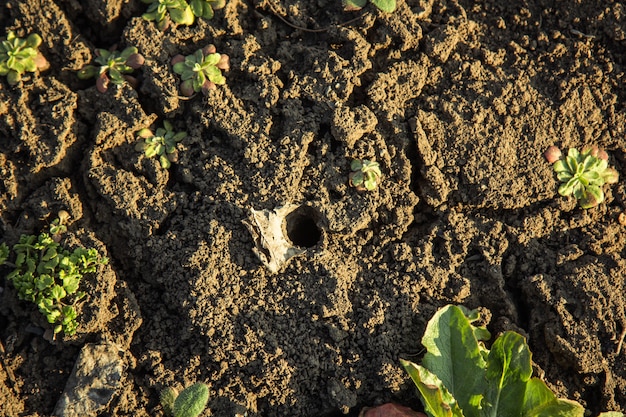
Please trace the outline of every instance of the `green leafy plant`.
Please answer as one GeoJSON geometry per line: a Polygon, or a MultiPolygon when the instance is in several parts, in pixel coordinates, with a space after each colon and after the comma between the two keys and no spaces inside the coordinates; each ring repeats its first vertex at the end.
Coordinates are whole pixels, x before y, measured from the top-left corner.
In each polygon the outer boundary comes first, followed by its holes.
{"type": "Polygon", "coordinates": [[[144,140],[136,145],[136,150],[144,152],[147,158],[158,157],[162,168],[167,169],[174,163],[178,161],[178,156],[177,143],[187,136],[187,132],[174,132],[172,124],[168,121],[163,121],[163,127],[157,129],[155,134],[148,128],[141,129],[138,133],[138,138],[144,140]]]}
{"type": "Polygon", "coordinates": [[[380,169],[380,165],[376,162],[365,159],[362,160],[356,159],[351,162],[351,172],[349,175],[349,184],[360,191],[370,191],[376,189],[382,177],[382,173],[380,169]]]}
{"type": "Polygon", "coordinates": [[[200,17],[207,19],[212,19],[214,15],[214,10],[218,10],[224,8],[227,0],[190,0],[190,6],[192,11],[195,16],[200,17]]]}
{"type": "MultiPolygon", "coordinates": [[[[396,0],[369,0],[373,4],[382,11],[390,13],[396,10],[396,0]]],[[[343,0],[344,10],[349,11],[354,11],[359,10],[365,6],[368,0],[347,0],[343,0]]]]}
{"type": "Polygon", "coordinates": [[[595,207],[604,201],[603,185],[617,183],[619,175],[615,169],[608,167],[608,154],[596,146],[585,146],[580,153],[576,148],[569,148],[567,156],[563,157],[560,150],[552,145],[545,153],[546,159],[553,164],[553,168],[562,184],[559,186],[558,193],[563,196],[574,195],[583,209],[595,207]]]}
{"type": "Polygon", "coordinates": [[[201,49],[197,50],[194,54],[186,56],[181,55],[177,55],[172,58],[171,62],[174,72],[180,75],[182,80],[180,87],[181,93],[185,96],[190,96],[195,92],[203,91],[203,94],[207,94],[209,90],[214,90],[216,86],[225,84],[226,80],[222,74],[222,70],[227,71],[229,68],[229,55],[217,53],[214,45],[211,44],[201,49]]]}
{"type": "MultiPolygon", "coordinates": [[[[531,417],[584,417],[584,408],[575,401],[557,398],[542,380],[532,377],[531,353],[525,339],[520,334],[510,331],[505,332],[497,338],[489,351],[484,344],[491,336],[486,328],[472,325],[480,317],[476,310],[470,311],[463,307],[448,305],[437,312],[428,323],[422,342],[427,351],[420,366],[404,359],[400,361],[418,388],[426,413],[432,417],[489,417],[508,416],[531,417]]],[[[602,417],[624,416],[620,413],[602,413],[602,417]]]]}
{"type": "Polygon", "coordinates": [[[149,4],[147,11],[141,16],[148,21],[155,21],[159,30],[165,30],[170,27],[171,23],[189,26],[193,24],[195,20],[194,12],[186,0],[140,0],[144,3],[149,4]]]}
{"type": "Polygon", "coordinates": [[[167,388],[162,391],[160,397],[160,401],[166,415],[174,417],[196,417],[202,413],[208,403],[209,391],[207,385],[203,383],[197,383],[188,387],[179,393],[173,388],[167,388]]]}
{"type": "Polygon", "coordinates": [[[38,48],[41,44],[42,40],[40,36],[36,34],[29,35],[26,39],[18,38],[13,31],[9,31],[6,37],[0,40],[0,76],[6,76],[7,80],[10,85],[15,85],[22,79],[22,75],[26,72],[32,72],[43,71],[49,68],[50,64],[43,55],[39,52],[38,48]]]}
{"type": "Polygon", "coordinates": [[[98,91],[102,93],[106,92],[110,83],[117,85],[121,85],[128,81],[135,88],[137,84],[137,80],[128,74],[139,68],[144,64],[145,60],[143,56],[139,54],[137,48],[132,46],[126,48],[121,52],[102,49],[95,49],[96,57],[94,61],[100,66],[91,65],[87,65],[78,72],[79,79],[87,79],[97,77],[96,82],[96,87],[98,91]]]}
{"type": "MultiPolygon", "coordinates": [[[[72,252],[65,249],[49,233],[43,232],[38,235],[22,235],[18,243],[13,246],[15,257],[14,270],[6,277],[17,290],[19,299],[29,301],[35,304],[50,324],[54,324],[54,335],[62,331],[67,335],[74,335],[77,329],[78,302],[86,297],[86,292],[78,291],[80,282],[84,274],[95,272],[98,265],[107,263],[108,259],[99,255],[96,249],[77,248],[72,252]]],[[[58,219],[57,224],[50,227],[51,232],[55,227],[58,234],[63,220],[58,219]]]]}

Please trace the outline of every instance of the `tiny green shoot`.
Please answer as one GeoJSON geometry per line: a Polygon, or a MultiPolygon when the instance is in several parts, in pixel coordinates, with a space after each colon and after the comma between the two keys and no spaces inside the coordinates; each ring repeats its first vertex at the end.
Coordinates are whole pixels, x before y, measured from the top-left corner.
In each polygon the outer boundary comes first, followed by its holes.
{"type": "Polygon", "coordinates": [[[195,20],[194,12],[186,0],[140,0],[145,3],[149,4],[147,11],[141,16],[148,21],[155,21],[159,30],[163,31],[169,28],[172,22],[176,25],[184,25],[189,26],[193,24],[195,20]]]}
{"type": "Polygon", "coordinates": [[[0,76],[6,76],[9,84],[14,85],[21,81],[23,74],[27,72],[32,72],[43,71],[49,68],[50,64],[38,49],[42,42],[41,36],[34,34],[29,35],[26,39],[18,38],[13,31],[9,31],[6,38],[0,39],[0,76]]]}
{"type": "Polygon", "coordinates": [[[559,186],[558,193],[563,196],[573,195],[578,201],[580,206],[584,209],[592,208],[603,202],[605,197],[602,188],[604,184],[616,184],[619,176],[615,169],[608,167],[608,154],[596,146],[585,146],[580,153],[576,148],[570,148],[565,158],[557,147],[551,146],[545,153],[546,159],[553,164],[553,168],[562,184],[559,186]]]}
{"type": "Polygon", "coordinates": [[[360,191],[371,191],[377,188],[382,176],[380,166],[377,162],[365,159],[362,160],[356,159],[351,162],[351,172],[349,175],[349,184],[360,191]]]}
{"type": "Polygon", "coordinates": [[[156,134],[147,128],[142,129],[137,132],[138,138],[144,140],[137,143],[135,150],[144,152],[146,157],[150,158],[154,157],[158,157],[160,164],[163,169],[169,169],[172,163],[178,162],[178,156],[177,143],[187,136],[187,132],[174,132],[172,124],[168,121],[164,121],[162,129],[157,127],[156,134]]]}
{"type": "MultiPolygon", "coordinates": [[[[369,0],[373,4],[379,9],[384,12],[390,13],[396,10],[396,0],[369,0]]],[[[366,4],[368,0],[347,0],[343,0],[344,11],[357,11],[363,8],[366,4]]]]}
{"type": "Polygon", "coordinates": [[[134,70],[139,68],[144,64],[145,60],[143,56],[139,54],[137,48],[132,46],[126,48],[121,52],[102,49],[96,49],[95,53],[96,57],[94,61],[97,65],[87,65],[78,72],[78,78],[85,79],[96,77],[96,87],[99,92],[106,93],[110,82],[118,86],[128,82],[135,88],[137,84],[137,80],[130,75],[134,70]]]}
{"type": "Polygon", "coordinates": [[[217,53],[214,45],[210,44],[204,48],[198,50],[193,54],[187,56],[179,55],[174,56],[171,61],[174,72],[180,75],[182,81],[180,86],[181,92],[184,96],[191,96],[195,92],[202,91],[205,95],[210,90],[216,89],[216,85],[222,85],[226,83],[225,77],[222,74],[222,70],[227,71],[230,67],[228,55],[217,53]]]}
{"type": "Polygon", "coordinates": [[[196,383],[184,389],[179,395],[176,389],[169,387],[162,391],[160,397],[160,401],[166,415],[173,417],[196,417],[200,415],[207,405],[209,394],[208,386],[203,383],[196,383]]]}
{"type": "Polygon", "coordinates": [[[224,8],[227,0],[190,0],[190,6],[194,15],[200,17],[207,19],[212,19],[214,15],[214,10],[218,10],[224,8]]]}

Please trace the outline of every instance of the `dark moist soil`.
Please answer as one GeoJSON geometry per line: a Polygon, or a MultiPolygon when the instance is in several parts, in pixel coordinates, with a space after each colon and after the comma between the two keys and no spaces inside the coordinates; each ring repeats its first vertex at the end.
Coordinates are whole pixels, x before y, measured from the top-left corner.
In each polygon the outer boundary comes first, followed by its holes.
{"type": "Polygon", "coordinates": [[[161,388],[205,381],[211,388],[207,416],[316,416],[358,412],[361,406],[396,401],[420,408],[415,391],[397,358],[420,359],[424,325],[437,309],[449,303],[482,308],[493,334],[512,328],[528,337],[536,371],[559,396],[577,400],[595,415],[604,409],[626,412],[625,306],[626,230],[617,220],[626,205],[625,182],[605,188],[606,202],[586,212],[556,193],[558,180],[541,154],[552,143],[565,148],[594,144],[605,148],[622,179],[626,177],[625,102],[626,4],[618,1],[479,1],[399,0],[397,12],[384,15],[371,6],[358,13],[342,12],[340,0],[230,0],[213,20],[162,32],[140,17],[146,6],[137,0],[10,0],[0,10],[0,25],[19,34],[40,33],[51,69],[12,87],[0,80],[0,240],[12,246],[22,233],[37,234],[64,208],[72,217],[65,245],[96,247],[111,258],[110,265],[83,281],[90,298],[82,310],[79,333],[51,344],[41,336],[47,326],[33,305],[18,301],[11,283],[2,281],[0,336],[4,350],[0,372],[0,413],[4,416],[50,416],[84,343],[106,341],[118,344],[127,365],[123,384],[103,416],[163,416],[158,398],[161,388]],[[288,204],[303,205],[289,226],[291,240],[306,250],[273,275],[254,254],[254,239],[244,224],[251,210],[273,209],[288,204]],[[178,78],[168,63],[175,54],[189,54],[211,42],[231,59],[226,84],[206,96],[178,97],[178,78]],[[94,48],[108,48],[135,45],[146,59],[136,91],[127,85],[98,94],[92,81],[77,80],[76,71],[92,61],[94,48]],[[134,149],[139,128],[161,125],[166,118],[188,135],[179,147],[180,160],[167,171],[134,149]],[[347,184],[352,158],[376,159],[385,176],[377,191],[360,193],[347,184]]]}

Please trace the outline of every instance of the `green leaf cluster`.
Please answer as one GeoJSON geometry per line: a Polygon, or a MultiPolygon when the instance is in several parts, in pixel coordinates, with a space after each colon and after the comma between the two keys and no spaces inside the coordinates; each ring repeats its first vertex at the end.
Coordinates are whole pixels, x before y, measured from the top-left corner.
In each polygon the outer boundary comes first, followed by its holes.
{"type": "MultiPolygon", "coordinates": [[[[462,307],[449,305],[437,312],[428,323],[422,342],[427,351],[420,366],[405,359],[401,361],[419,390],[426,413],[432,417],[491,417],[508,416],[531,417],[584,417],[584,408],[575,401],[557,398],[542,380],[532,377],[531,353],[525,339],[520,334],[510,331],[505,332],[495,340],[490,350],[486,348],[483,342],[489,339],[490,335],[486,328],[472,325],[479,317],[477,311],[470,311],[462,307]]],[[[602,413],[603,417],[624,416],[620,413],[602,413]]]]}
{"type": "Polygon", "coordinates": [[[146,128],[142,129],[138,132],[138,138],[144,140],[136,145],[136,150],[144,152],[147,158],[158,157],[161,167],[165,169],[170,168],[172,162],[178,162],[178,156],[177,143],[187,136],[187,132],[174,132],[172,124],[168,121],[163,121],[163,127],[156,130],[156,134],[153,134],[151,130],[146,128]]]}
{"type": "Polygon", "coordinates": [[[364,190],[371,191],[377,188],[382,176],[380,166],[377,162],[364,159],[365,160],[361,160],[356,159],[351,162],[351,172],[349,175],[349,181],[350,185],[357,188],[357,190],[364,191],[364,190]]]}
{"type": "Polygon", "coordinates": [[[570,148],[566,157],[555,161],[553,165],[553,170],[557,173],[557,177],[562,183],[558,190],[559,194],[563,196],[568,196],[573,195],[578,200],[581,207],[585,209],[594,207],[601,203],[604,199],[604,194],[602,187],[605,183],[612,184],[618,182],[618,172],[613,168],[609,168],[607,160],[599,156],[599,151],[597,147],[587,147],[581,152],[574,148],[570,148]]]}
{"type": "MultiPolygon", "coordinates": [[[[396,7],[396,0],[369,0],[373,4],[382,11],[389,13],[395,11],[396,7]]],[[[347,0],[343,0],[344,9],[348,11],[354,11],[359,10],[365,6],[368,0],[347,0]]]]}
{"type": "Polygon", "coordinates": [[[111,51],[104,49],[96,49],[96,57],[94,61],[97,65],[87,65],[78,72],[79,79],[87,79],[97,77],[97,87],[100,92],[106,92],[109,82],[117,85],[121,85],[128,81],[124,74],[130,74],[136,69],[143,65],[144,59],[136,47],[130,46],[121,51],[111,51]]]}
{"type": "Polygon", "coordinates": [[[4,242],[0,244],[0,266],[4,264],[7,260],[9,256],[9,248],[4,242]]]}
{"type": "Polygon", "coordinates": [[[218,10],[224,8],[227,0],[190,0],[190,6],[194,15],[200,17],[207,19],[212,19],[214,15],[214,10],[218,10]]]}
{"type": "Polygon", "coordinates": [[[34,34],[29,35],[26,39],[18,38],[13,31],[9,31],[6,37],[0,41],[0,76],[7,76],[8,84],[15,85],[21,80],[22,76],[25,72],[34,72],[48,68],[49,65],[46,59],[41,54],[38,49],[42,42],[41,36],[34,34]]]}
{"type": "Polygon", "coordinates": [[[207,53],[207,49],[216,50],[211,45],[207,48],[198,50],[194,53],[185,57],[172,65],[175,73],[181,75],[181,91],[187,96],[192,91],[198,92],[202,91],[204,92],[215,87],[215,85],[222,85],[226,82],[225,78],[222,74],[222,69],[228,69],[228,56],[215,52],[207,53]]]}
{"type": "Polygon", "coordinates": [[[196,417],[201,414],[205,408],[208,401],[209,393],[207,385],[203,383],[196,383],[183,390],[179,395],[174,388],[166,388],[161,392],[160,401],[166,415],[174,417],[196,417]]]}
{"type": "MultiPolygon", "coordinates": [[[[72,252],[65,249],[46,232],[36,235],[22,235],[18,243],[13,246],[13,251],[15,256],[14,269],[6,278],[13,283],[17,291],[19,299],[29,301],[35,304],[50,324],[54,324],[54,335],[62,331],[68,335],[74,335],[77,329],[77,312],[78,302],[87,296],[85,292],[78,291],[80,282],[84,274],[95,272],[98,264],[107,264],[108,258],[100,257],[96,249],[77,248],[72,252]]],[[[0,259],[4,256],[8,257],[5,244],[5,249],[0,248],[0,259]]]]}
{"type": "Polygon", "coordinates": [[[166,30],[172,23],[189,26],[193,24],[196,17],[201,17],[207,19],[212,19],[214,15],[214,11],[225,7],[226,0],[191,0],[188,4],[187,0],[142,0],[142,2],[149,4],[147,11],[141,16],[148,21],[155,21],[159,30],[166,30]]]}

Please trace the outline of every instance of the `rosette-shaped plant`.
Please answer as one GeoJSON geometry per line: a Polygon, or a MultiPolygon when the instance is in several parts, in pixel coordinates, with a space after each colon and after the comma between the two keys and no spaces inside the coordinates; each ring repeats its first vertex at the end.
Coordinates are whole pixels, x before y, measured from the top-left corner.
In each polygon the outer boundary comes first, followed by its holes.
{"type": "Polygon", "coordinates": [[[604,199],[604,193],[601,187],[605,184],[615,184],[618,180],[618,172],[613,168],[608,167],[608,156],[606,152],[596,146],[585,146],[581,152],[574,148],[569,148],[567,156],[563,157],[557,147],[550,147],[546,153],[546,158],[553,163],[553,169],[557,173],[557,177],[562,183],[558,188],[559,195],[566,196],[574,195],[582,208],[586,209],[594,207],[601,203],[604,199]]]}
{"type": "Polygon", "coordinates": [[[95,53],[97,57],[93,60],[100,66],[87,65],[78,72],[79,79],[87,79],[97,77],[96,82],[96,87],[98,91],[102,93],[106,92],[110,83],[120,85],[129,82],[134,88],[138,81],[128,74],[141,67],[144,63],[144,57],[138,53],[137,47],[126,47],[122,52],[100,49],[96,49],[95,53]]]}
{"type": "Polygon", "coordinates": [[[226,0],[190,0],[190,6],[195,16],[200,17],[207,19],[212,19],[214,15],[214,10],[218,10],[223,8],[226,4],[226,0]]]}
{"type": "Polygon", "coordinates": [[[155,21],[159,30],[165,30],[170,26],[171,22],[178,24],[189,26],[193,24],[195,20],[194,13],[186,0],[140,0],[144,3],[148,3],[149,5],[147,11],[141,16],[148,21],[155,21]]]}
{"type": "Polygon", "coordinates": [[[355,159],[351,163],[351,169],[352,171],[349,175],[349,184],[360,191],[371,191],[377,188],[382,176],[380,166],[377,162],[364,159],[362,160],[355,159]]]}
{"type": "Polygon", "coordinates": [[[139,142],[136,146],[136,150],[144,152],[147,158],[158,157],[162,168],[167,169],[174,163],[178,161],[178,156],[177,143],[187,136],[187,132],[174,132],[172,124],[168,121],[163,121],[163,128],[158,128],[155,135],[150,129],[145,128],[140,130],[137,134],[139,139],[143,139],[143,142],[139,142]]]}
{"type": "Polygon", "coordinates": [[[25,39],[18,38],[12,31],[9,31],[6,38],[0,40],[0,76],[6,76],[9,84],[14,85],[18,83],[25,72],[33,72],[42,71],[49,68],[49,63],[43,55],[39,52],[38,48],[41,44],[42,40],[40,36],[36,34],[31,34],[25,39]]]}
{"type": "Polygon", "coordinates": [[[181,93],[185,96],[190,96],[195,92],[203,91],[203,94],[207,94],[209,90],[215,89],[217,85],[223,85],[226,81],[222,74],[222,70],[227,71],[229,68],[229,55],[217,53],[214,45],[210,44],[204,48],[197,50],[194,54],[186,56],[180,55],[173,57],[171,62],[175,73],[181,75],[181,93]]]}

